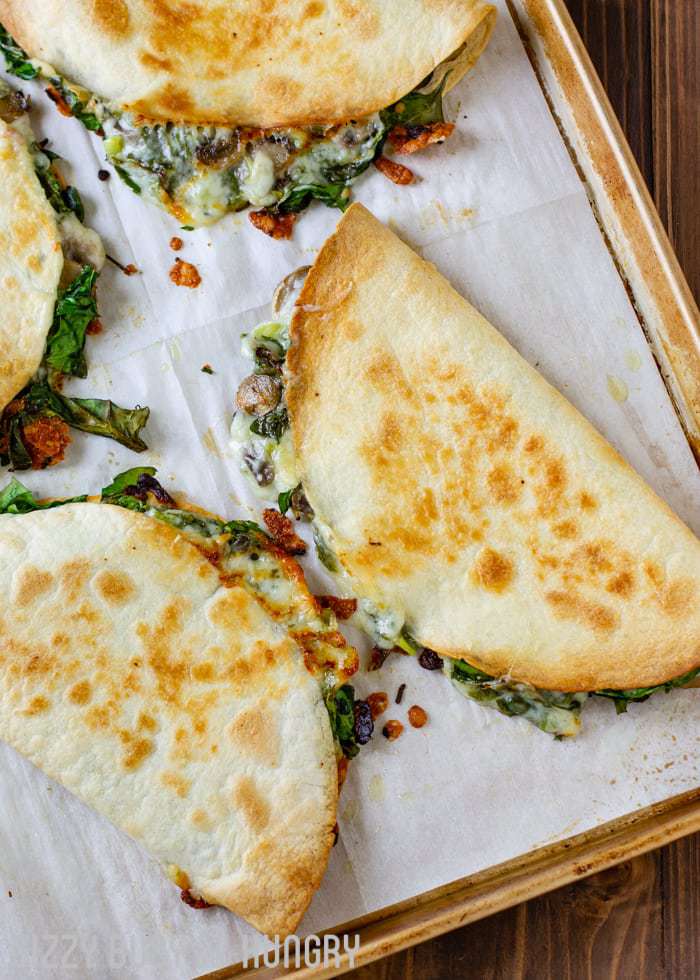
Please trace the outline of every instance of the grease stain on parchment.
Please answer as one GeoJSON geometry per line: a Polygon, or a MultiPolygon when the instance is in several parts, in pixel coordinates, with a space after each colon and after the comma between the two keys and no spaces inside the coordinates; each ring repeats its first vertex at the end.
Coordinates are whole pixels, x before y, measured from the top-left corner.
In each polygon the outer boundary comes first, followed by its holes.
{"type": "Polygon", "coordinates": [[[626,383],[617,376],[608,374],[607,377],[607,384],[608,392],[616,402],[623,403],[629,398],[629,389],[626,383]]]}
{"type": "Polygon", "coordinates": [[[351,822],[355,819],[359,811],[359,804],[356,798],[348,801],[341,814],[341,816],[344,821],[351,822]]]}
{"type": "Polygon", "coordinates": [[[629,370],[635,372],[641,369],[642,363],[642,359],[639,353],[635,350],[630,349],[625,354],[625,363],[628,369],[629,370]]]}
{"type": "Polygon", "coordinates": [[[146,318],[144,314],[140,312],[137,308],[133,306],[126,307],[126,314],[131,321],[133,326],[137,328],[142,326],[146,322],[146,318]]]}
{"type": "Polygon", "coordinates": [[[474,208],[460,208],[454,211],[449,210],[439,199],[434,199],[419,212],[419,223],[423,229],[431,228],[440,223],[445,229],[451,229],[455,226],[471,220],[476,213],[474,208]]]}
{"type": "Polygon", "coordinates": [[[217,440],[212,427],[210,425],[204,433],[201,440],[203,446],[209,453],[217,458],[222,459],[228,454],[221,448],[217,440]]]}
{"type": "Polygon", "coordinates": [[[380,774],[376,774],[371,777],[368,788],[368,796],[371,801],[379,803],[385,799],[385,788],[383,779],[380,774]]]}
{"type": "Polygon", "coordinates": [[[182,350],[177,337],[168,343],[168,349],[171,357],[174,362],[179,362],[182,358],[182,350]]]}

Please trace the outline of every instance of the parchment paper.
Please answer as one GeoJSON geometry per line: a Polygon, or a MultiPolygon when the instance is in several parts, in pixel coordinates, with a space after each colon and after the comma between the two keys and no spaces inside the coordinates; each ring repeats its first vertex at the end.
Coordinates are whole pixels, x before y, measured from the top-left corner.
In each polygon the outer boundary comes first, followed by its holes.
{"type": "MultiPolygon", "coordinates": [[[[374,172],[358,184],[355,195],[425,255],[556,385],[577,405],[691,526],[700,528],[700,479],[677,419],[580,185],[505,7],[491,43],[476,68],[448,99],[458,130],[447,144],[410,159],[422,183],[399,189],[374,172]]],[[[360,691],[386,690],[392,701],[400,681],[408,684],[403,703],[383,716],[403,720],[410,704],[422,705],[430,723],[390,744],[379,734],[352,766],[340,803],[340,835],[324,883],[299,931],[309,933],[388,905],[697,785],[700,690],[661,695],[616,719],[612,703],[588,705],[581,737],[561,744],[519,720],[509,720],[465,701],[442,676],[421,671],[410,658],[391,658],[381,673],[357,678],[360,691]]],[[[24,85],[35,97],[34,128],[73,164],[65,170],[84,194],[88,221],[102,233],[110,253],[142,270],[130,279],[108,265],[100,279],[99,296],[105,332],[89,341],[90,378],[67,388],[152,406],[147,438],[152,451],[139,457],[104,440],[76,435],[67,463],[49,472],[21,477],[37,492],[60,495],[100,489],[118,470],[147,462],[156,465],[165,484],[222,515],[243,517],[245,505],[256,506],[226,444],[236,382],[249,370],[239,353],[239,334],[266,316],[274,284],[286,273],[310,260],[337,220],[337,213],[316,205],[299,220],[292,243],[276,243],[252,229],[244,213],[198,233],[181,232],[176,222],[139,200],[116,178],[100,183],[101,145],[76,122],[58,117],[36,85],[24,85]],[[168,240],[177,233],[187,242],[180,257],[197,264],[204,281],[197,291],[174,287],[167,275],[174,259],[168,240]],[[208,362],[216,374],[200,372],[208,362]]],[[[184,906],[155,863],[135,844],[6,747],[0,747],[0,976],[182,978],[230,964],[267,943],[225,910],[196,911],[184,906]]],[[[308,560],[311,583],[321,583],[324,574],[308,560]]]]}

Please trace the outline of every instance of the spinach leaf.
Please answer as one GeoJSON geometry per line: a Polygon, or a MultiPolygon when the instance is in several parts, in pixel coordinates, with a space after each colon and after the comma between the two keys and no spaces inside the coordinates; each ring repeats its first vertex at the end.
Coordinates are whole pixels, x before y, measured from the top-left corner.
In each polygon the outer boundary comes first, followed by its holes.
{"type": "Polygon", "coordinates": [[[133,179],[125,168],[113,162],[114,168],[122,181],[136,194],[141,194],[141,188],[137,182],[133,179]]]}
{"type": "Polygon", "coordinates": [[[97,316],[97,307],[94,292],[97,275],[96,269],[86,265],[78,276],[64,289],[59,293],[54,312],[54,319],[47,340],[44,362],[49,369],[57,374],[68,375],[84,378],[87,374],[87,366],[84,354],[87,327],[97,316]]]}
{"type": "Polygon", "coordinates": [[[250,430],[256,434],[264,437],[273,438],[278,443],[289,425],[289,419],[287,410],[285,406],[280,406],[265,414],[256,418],[250,426],[250,430]]]}
{"type": "Polygon", "coordinates": [[[337,164],[327,163],[321,167],[321,173],[324,183],[291,183],[286,189],[283,196],[276,209],[286,213],[303,211],[313,200],[318,200],[330,207],[335,207],[345,212],[351,201],[350,184],[371,165],[372,161],[381,153],[386,138],[383,128],[374,145],[365,157],[348,164],[337,164]]]}
{"type": "Polygon", "coordinates": [[[296,488],[292,488],[282,492],[278,495],[278,508],[281,514],[286,514],[291,505],[291,498],[296,488]]]}
{"type": "Polygon", "coordinates": [[[269,536],[253,521],[231,521],[226,523],[218,519],[175,507],[165,506],[158,502],[158,498],[172,500],[154,478],[156,471],[153,467],[137,467],[120,474],[109,486],[103,489],[101,496],[103,502],[144,513],[173,527],[206,538],[214,538],[228,533],[231,537],[227,546],[234,551],[251,551],[264,548],[269,536]],[[154,502],[148,498],[151,494],[157,498],[154,502]]]}
{"type": "MultiPolygon", "coordinates": [[[[322,176],[331,184],[344,186],[349,184],[366,171],[373,161],[381,153],[387,136],[383,127],[380,134],[376,139],[368,156],[347,164],[329,163],[322,167],[322,176]]],[[[345,197],[349,200],[349,192],[345,197]]],[[[347,199],[345,205],[347,208],[347,199]]]]}
{"type": "MultiPolygon", "coordinates": [[[[278,210],[287,213],[292,212],[296,213],[305,209],[312,200],[318,200],[330,207],[335,207],[345,212],[350,203],[350,191],[344,182],[339,183],[317,184],[305,184],[291,188],[287,194],[278,205],[278,210]]],[[[371,161],[367,161],[363,169],[367,167],[371,161]]]]}
{"type": "Polygon", "coordinates": [[[430,92],[413,91],[393,105],[379,113],[388,129],[397,124],[408,126],[419,126],[428,125],[435,122],[444,122],[443,102],[442,101],[444,82],[430,92]]]}
{"type": "Polygon", "coordinates": [[[319,560],[329,572],[337,572],[340,570],[336,556],[325,540],[321,531],[315,523],[312,528],[313,534],[313,538],[319,560]]]}
{"type": "Polygon", "coordinates": [[[462,693],[479,703],[492,707],[509,716],[522,716],[543,730],[559,736],[575,734],[578,727],[581,708],[589,695],[608,698],[614,701],[617,713],[624,713],[631,702],[643,702],[659,691],[668,691],[686,685],[700,674],[700,668],[696,668],[678,677],[659,685],[643,688],[623,690],[606,689],[590,692],[561,692],[542,690],[523,683],[494,678],[461,660],[450,661],[448,675],[462,693]]]}
{"type": "MultiPolygon", "coordinates": [[[[218,537],[227,533],[231,536],[228,547],[236,551],[264,550],[269,537],[254,521],[234,521],[227,522],[183,509],[167,506],[149,498],[160,490],[159,496],[172,500],[154,478],[157,471],[154,467],[135,467],[117,475],[111,483],[101,491],[100,502],[109,504],[145,514],[179,529],[207,538],[218,537]]],[[[0,494],[0,513],[21,514],[33,510],[59,506],[65,503],[86,501],[87,495],[44,503],[37,503],[30,491],[14,479],[0,494]]]]}
{"type": "Polygon", "coordinates": [[[14,40],[0,24],[0,50],[4,56],[7,72],[25,80],[31,80],[39,75],[39,70],[31,61],[26,53],[14,40]]]}
{"type": "Polygon", "coordinates": [[[268,534],[253,521],[239,521],[233,520],[223,525],[222,531],[231,535],[228,545],[231,551],[249,551],[258,548],[264,548],[269,540],[268,534]]]}
{"type": "Polygon", "coordinates": [[[495,678],[473,667],[462,660],[452,660],[447,668],[448,676],[459,691],[467,697],[485,706],[494,708],[508,717],[523,717],[541,730],[558,738],[575,735],[580,727],[580,713],[588,693],[572,693],[541,690],[524,683],[509,680],[505,678],[495,678]]]}
{"type": "Polygon", "coordinates": [[[140,452],[148,448],[139,435],[147,421],[151,410],[146,408],[125,409],[108,400],[84,398],[71,398],[55,390],[45,381],[33,382],[22,395],[25,399],[25,415],[44,414],[61,418],[71,426],[80,430],[113,439],[133,451],[140,452]]]}
{"type": "Polygon", "coordinates": [[[48,158],[49,166],[35,165],[35,171],[50,204],[57,214],[74,213],[81,222],[84,218],[84,207],[79,193],[75,187],[71,186],[63,187],[59,179],[50,167],[50,160],[57,158],[56,154],[49,155],[49,151],[37,147],[38,151],[48,158]]]}
{"type": "Polygon", "coordinates": [[[144,514],[180,530],[206,538],[217,537],[223,533],[223,522],[177,508],[166,508],[150,501],[127,493],[117,493],[102,498],[102,502],[144,514]]]}
{"type": "Polygon", "coordinates": [[[0,492],[0,514],[13,513],[25,513],[36,509],[37,505],[31,492],[14,477],[9,484],[0,492]]]}
{"type": "Polygon", "coordinates": [[[455,660],[452,664],[452,677],[466,683],[483,683],[493,681],[493,677],[473,667],[465,661],[461,660],[455,660]]]}
{"type": "Polygon", "coordinates": [[[595,696],[608,698],[613,700],[617,714],[625,713],[630,703],[645,701],[654,694],[661,691],[668,692],[675,688],[683,687],[700,675],[700,668],[695,668],[688,672],[659,685],[643,688],[622,690],[604,689],[593,692],[595,696]]]}
{"type": "Polygon", "coordinates": [[[307,522],[313,519],[314,512],[305,495],[302,484],[298,483],[295,487],[278,495],[278,508],[283,515],[290,507],[296,520],[307,522]]]}
{"type": "MultiPolygon", "coordinates": [[[[356,158],[348,162],[337,162],[324,156],[325,141],[311,146],[298,160],[290,172],[287,184],[282,186],[282,196],[275,209],[284,213],[298,212],[307,207],[312,200],[318,200],[330,207],[346,210],[350,203],[350,186],[371,164],[381,152],[387,135],[387,128],[383,121],[377,120],[364,127],[365,135],[361,135],[349,124],[344,134],[355,148],[356,158]]],[[[343,133],[335,137],[343,140],[343,133]]]]}
{"type": "Polygon", "coordinates": [[[32,459],[24,443],[22,436],[22,414],[9,418],[5,412],[0,419],[0,446],[0,465],[5,466],[9,465],[13,471],[32,469],[32,459]]]}
{"type": "Polygon", "coordinates": [[[232,551],[246,551],[264,548],[268,535],[253,521],[236,521],[224,522],[216,518],[171,506],[163,506],[163,500],[175,503],[154,478],[156,471],[154,467],[135,467],[121,474],[107,487],[102,490],[101,499],[105,502],[145,513],[174,527],[207,538],[217,537],[226,534],[231,535],[228,546],[232,551]],[[150,494],[155,497],[155,502],[149,499],[150,494]]]}
{"type": "Polygon", "coordinates": [[[224,526],[222,521],[179,509],[164,509],[156,508],[152,515],[176,528],[208,538],[217,537],[224,532],[224,526]]]}
{"type": "Polygon", "coordinates": [[[73,185],[66,186],[62,193],[62,198],[67,210],[75,214],[79,221],[83,221],[85,216],[84,207],[81,197],[77,189],[73,185]]]}
{"type": "Polygon", "coordinates": [[[346,684],[325,694],[325,702],[334,739],[338,744],[347,758],[353,758],[359,753],[360,747],[368,742],[373,732],[373,723],[367,702],[355,699],[353,686],[346,684]]]}
{"type": "Polygon", "coordinates": [[[54,508],[65,503],[82,502],[86,500],[86,495],[63,500],[51,501],[44,503],[37,502],[32,493],[17,480],[13,478],[9,484],[0,492],[0,514],[24,514],[33,511],[54,508]]]}
{"type": "Polygon", "coordinates": [[[140,476],[144,475],[154,476],[156,472],[155,467],[135,467],[120,474],[116,477],[111,484],[101,490],[101,499],[105,500],[110,497],[122,494],[129,487],[135,486],[140,476]]]}
{"type": "Polygon", "coordinates": [[[50,78],[51,83],[61,96],[70,110],[72,115],[82,123],[88,130],[99,134],[102,128],[100,121],[94,113],[87,111],[85,102],[60,78],[50,78]]]}

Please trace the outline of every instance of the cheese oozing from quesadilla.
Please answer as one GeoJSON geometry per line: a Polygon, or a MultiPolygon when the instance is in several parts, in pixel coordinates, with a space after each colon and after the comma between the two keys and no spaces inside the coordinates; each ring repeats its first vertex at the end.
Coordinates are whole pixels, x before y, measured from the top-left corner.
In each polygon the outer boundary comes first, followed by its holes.
{"type": "Polygon", "coordinates": [[[69,426],[113,439],[137,452],[147,448],[139,435],[150,413],[147,408],[124,409],[108,400],[71,397],[63,391],[63,379],[88,375],[84,351],[88,334],[98,315],[95,295],[97,278],[106,258],[100,236],[83,224],[84,208],[77,189],[66,185],[55,165],[56,156],[44,142],[36,143],[27,116],[29,100],[0,81],[0,227],[4,231],[0,253],[0,283],[6,296],[4,317],[0,330],[0,463],[16,470],[47,467],[61,461],[69,441],[69,426]]]}
{"type": "MultiPolygon", "coordinates": [[[[349,205],[351,184],[374,162],[396,183],[411,182],[411,171],[399,164],[382,164],[385,143],[404,154],[444,140],[455,127],[444,119],[442,97],[475,62],[489,39],[496,9],[480,0],[467,0],[437,15],[421,0],[402,5],[400,24],[422,17],[427,23],[396,73],[389,54],[397,47],[397,23],[387,5],[370,4],[365,14],[385,36],[386,79],[380,70],[371,90],[348,100],[344,90],[364,83],[350,68],[357,44],[363,44],[352,15],[331,0],[315,31],[305,4],[286,3],[268,17],[264,29],[281,47],[264,65],[261,54],[250,70],[259,80],[237,74],[252,55],[243,38],[253,13],[240,3],[218,10],[212,45],[228,34],[232,48],[228,93],[221,81],[207,90],[205,104],[195,109],[198,84],[208,88],[211,75],[225,81],[226,60],[214,71],[208,59],[198,78],[191,63],[206,26],[199,11],[197,25],[173,24],[167,38],[167,57],[142,53],[133,75],[145,71],[139,90],[128,96],[129,80],[121,76],[118,92],[99,64],[84,65],[67,24],[94,34],[106,61],[111,49],[100,25],[78,0],[60,10],[6,0],[0,4],[0,17],[38,59],[31,58],[6,31],[0,28],[0,44],[9,70],[25,78],[40,75],[50,81],[49,94],[64,114],[72,115],[103,138],[106,155],[128,187],[168,210],[183,225],[195,227],[213,223],[229,212],[251,207],[262,209],[250,217],[255,226],[276,238],[290,237],[295,216],[314,199],[343,210],[349,205]],[[300,47],[310,52],[295,68],[299,80],[281,79],[279,95],[270,80],[269,62],[294,61],[300,47]],[[159,99],[153,85],[163,74],[177,75],[178,94],[159,99]],[[175,68],[182,29],[193,34],[181,65],[175,68]],[[320,57],[327,44],[330,67],[320,57]],[[267,87],[269,100],[259,95],[267,87]]],[[[155,15],[136,0],[124,6],[127,21],[144,24],[155,15]]]]}
{"type": "Polygon", "coordinates": [[[224,521],[191,507],[181,507],[156,480],[151,467],[121,473],[98,497],[39,502],[15,479],[0,492],[0,582],[7,599],[0,631],[0,737],[150,849],[192,905],[222,904],[270,935],[293,932],[322,878],[334,838],[339,784],[348,761],[371,736],[370,706],[355,699],[349,680],[358,667],[357,655],[339,633],[333,613],[323,609],[308,591],[300,568],[252,521],[224,521]]]}
{"type": "Polygon", "coordinates": [[[460,693],[508,716],[522,717],[558,737],[576,734],[582,708],[591,694],[613,700],[618,711],[659,691],[685,686],[700,674],[700,545],[690,532],[577,413],[433,270],[358,204],[348,212],[310,270],[294,274],[291,306],[273,302],[273,318],[243,340],[256,369],[239,387],[231,437],[242,467],[264,496],[277,495],[279,508],[313,521],[319,558],[337,576],[341,594],[358,597],[357,622],[373,640],[377,664],[391,649],[416,656],[428,669],[442,669],[460,693]],[[637,528],[629,530],[628,506],[640,514],[637,528]],[[539,417],[550,419],[547,436],[540,430],[539,417]]]}

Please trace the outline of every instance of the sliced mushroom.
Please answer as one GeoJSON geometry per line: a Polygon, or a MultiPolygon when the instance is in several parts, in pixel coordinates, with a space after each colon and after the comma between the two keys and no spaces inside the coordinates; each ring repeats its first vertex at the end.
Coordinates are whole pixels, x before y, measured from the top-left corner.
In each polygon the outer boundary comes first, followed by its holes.
{"type": "Polygon", "coordinates": [[[104,246],[100,237],[94,230],[83,225],[73,212],[64,214],[59,217],[59,229],[61,237],[61,242],[66,264],[71,261],[77,264],[79,269],[86,264],[92,265],[99,273],[105,262],[105,253],[104,246]]]}
{"type": "Polygon", "coordinates": [[[2,84],[0,87],[0,118],[7,123],[12,123],[28,112],[31,105],[30,97],[19,91],[13,91],[9,86],[2,84]]]}
{"type": "Polygon", "coordinates": [[[303,286],[306,277],[311,266],[303,266],[289,274],[280,282],[275,291],[272,302],[272,315],[281,319],[291,318],[293,307],[303,286]]]}
{"type": "Polygon", "coordinates": [[[241,147],[238,131],[233,131],[228,137],[220,138],[208,138],[198,145],[195,152],[197,159],[206,166],[223,165],[232,166],[239,162],[245,150],[241,147]]]}
{"type": "Polygon", "coordinates": [[[273,482],[275,475],[274,467],[268,460],[263,457],[258,456],[251,450],[246,450],[243,454],[243,460],[245,464],[250,471],[257,483],[261,487],[268,486],[273,482]]]}
{"type": "Polygon", "coordinates": [[[261,375],[251,374],[241,382],[236,395],[236,404],[240,410],[249,414],[258,416],[263,415],[273,410],[279,403],[282,391],[280,381],[268,375],[261,375]]]}

